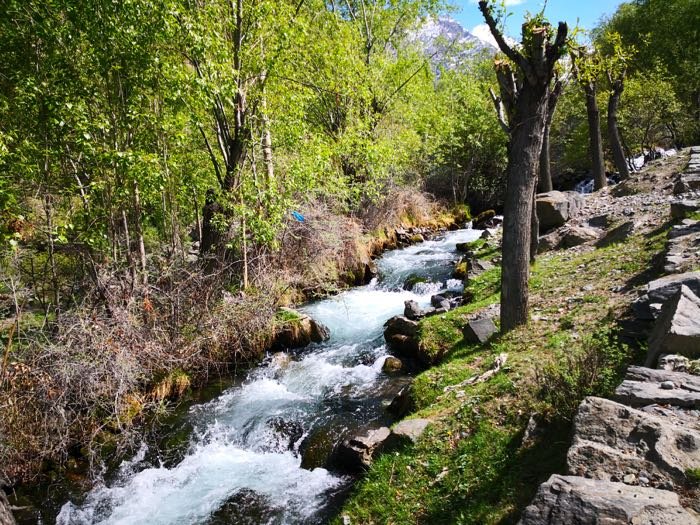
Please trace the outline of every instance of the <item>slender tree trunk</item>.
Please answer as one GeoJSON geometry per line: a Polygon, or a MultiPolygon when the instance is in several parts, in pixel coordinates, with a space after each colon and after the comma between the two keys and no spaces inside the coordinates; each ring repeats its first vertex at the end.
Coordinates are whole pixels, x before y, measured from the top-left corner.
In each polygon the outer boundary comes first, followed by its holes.
{"type": "Polygon", "coordinates": [[[602,140],[600,125],[600,113],[596,98],[597,89],[593,83],[584,85],[589,129],[589,142],[592,164],[592,171],[594,182],[594,189],[599,190],[607,186],[607,180],[605,171],[602,140]]]}
{"type": "Polygon", "coordinates": [[[135,230],[142,276],[142,282],[145,286],[148,282],[147,267],[147,260],[146,255],[142,221],[142,216],[140,196],[138,185],[134,182],[133,191],[134,213],[134,218],[135,230]]]}
{"type": "Polygon", "coordinates": [[[130,234],[128,225],[128,221],[126,211],[122,208],[122,222],[124,233],[125,239],[126,257],[129,268],[132,275],[132,285],[136,283],[137,279],[137,272],[136,267],[134,263],[132,254],[130,234]]]}
{"type": "Polygon", "coordinates": [[[501,314],[501,329],[505,332],[528,322],[529,293],[528,288],[533,220],[532,222],[533,203],[539,168],[546,114],[546,88],[539,93],[527,84],[519,96],[518,110],[512,130],[507,172],[507,183],[504,207],[504,219],[502,249],[501,314]]]}
{"type": "Polygon", "coordinates": [[[538,186],[538,193],[546,193],[553,190],[553,186],[551,173],[549,136],[550,132],[550,123],[546,122],[544,127],[542,149],[540,155],[540,164],[538,186]]]}
{"type": "Polygon", "coordinates": [[[629,177],[629,170],[620,135],[617,117],[617,111],[621,94],[624,86],[621,78],[611,82],[612,88],[608,102],[607,124],[608,130],[608,136],[615,166],[621,178],[625,179],[629,177]]]}
{"type": "Polygon", "coordinates": [[[536,204],[536,199],[537,189],[535,189],[532,202],[531,221],[531,229],[530,252],[530,262],[533,263],[535,262],[538,251],[539,245],[539,221],[537,213],[536,204]]]}

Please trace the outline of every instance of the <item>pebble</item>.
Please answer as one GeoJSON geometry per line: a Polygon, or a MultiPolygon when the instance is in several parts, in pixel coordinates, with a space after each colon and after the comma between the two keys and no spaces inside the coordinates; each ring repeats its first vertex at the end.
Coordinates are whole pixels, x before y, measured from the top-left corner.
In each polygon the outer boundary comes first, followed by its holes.
{"type": "Polygon", "coordinates": [[[673,381],[665,381],[660,384],[660,388],[666,390],[672,390],[676,387],[673,381]]]}
{"type": "Polygon", "coordinates": [[[636,476],[633,474],[628,474],[623,477],[623,482],[627,484],[634,484],[636,480],[636,476]]]}

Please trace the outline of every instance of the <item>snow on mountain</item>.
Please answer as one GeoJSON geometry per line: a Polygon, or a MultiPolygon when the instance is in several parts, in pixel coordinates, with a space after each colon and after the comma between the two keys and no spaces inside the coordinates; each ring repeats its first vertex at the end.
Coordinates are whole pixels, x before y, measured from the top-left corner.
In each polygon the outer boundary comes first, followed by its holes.
{"type": "Polygon", "coordinates": [[[421,44],[426,55],[432,57],[431,62],[436,66],[442,66],[449,69],[455,67],[460,63],[479,55],[494,55],[497,48],[484,38],[480,38],[466,30],[460,23],[449,17],[439,17],[437,18],[429,18],[417,32],[410,39],[421,44]]]}

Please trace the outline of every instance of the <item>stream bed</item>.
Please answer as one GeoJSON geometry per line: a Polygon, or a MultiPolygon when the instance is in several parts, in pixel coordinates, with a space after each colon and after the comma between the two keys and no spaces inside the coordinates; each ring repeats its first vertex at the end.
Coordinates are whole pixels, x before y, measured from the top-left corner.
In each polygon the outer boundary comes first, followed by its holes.
{"type": "Polygon", "coordinates": [[[369,284],[299,308],[331,329],[331,340],[290,354],[290,359],[271,356],[212,400],[192,406],[182,417],[190,435],[185,447],[176,457],[143,445],[137,454],[106,475],[87,493],[63,503],[56,519],[58,525],[119,524],[127,525],[204,524],[311,524],[327,522],[337,510],[355,477],[325,467],[313,452],[328,449],[328,443],[367,426],[387,425],[393,421],[384,408],[407,378],[382,374],[382,365],[388,353],[383,340],[383,323],[392,316],[403,313],[404,301],[413,299],[423,306],[429,305],[431,296],[446,288],[460,288],[461,282],[449,279],[458,255],[455,244],[477,239],[482,231],[466,229],[447,233],[411,247],[387,252],[377,260],[380,275],[369,284]],[[425,279],[408,292],[402,288],[408,278],[417,276],[425,279]]]}

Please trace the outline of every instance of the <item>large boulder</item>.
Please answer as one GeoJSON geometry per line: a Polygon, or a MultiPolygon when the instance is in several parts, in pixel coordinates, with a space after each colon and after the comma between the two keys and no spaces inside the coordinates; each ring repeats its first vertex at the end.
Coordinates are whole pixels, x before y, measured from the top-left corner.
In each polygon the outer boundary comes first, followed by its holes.
{"type": "Polygon", "coordinates": [[[330,337],[330,333],[327,327],[311,318],[307,315],[288,308],[281,308],[279,318],[282,320],[279,322],[273,346],[275,348],[301,348],[307,346],[313,342],[318,343],[328,340],[330,337]]]}
{"type": "Polygon", "coordinates": [[[0,525],[16,525],[16,522],[10,508],[10,506],[4,491],[0,488],[0,525]]]}
{"type": "Polygon", "coordinates": [[[665,488],[686,483],[686,470],[700,467],[700,432],[678,424],[670,418],[660,417],[602,398],[588,397],[581,404],[575,419],[573,443],[566,457],[569,474],[607,481],[622,481],[626,483],[665,488]]]}
{"type": "Polygon", "coordinates": [[[539,222],[540,231],[546,231],[563,225],[570,219],[576,216],[582,207],[584,200],[583,196],[576,192],[568,192],[552,191],[547,193],[539,194],[536,197],[536,210],[539,222]]]}
{"type": "Polygon", "coordinates": [[[363,471],[370,467],[376,455],[383,447],[392,432],[386,427],[379,427],[381,428],[369,430],[342,442],[338,449],[337,456],[337,460],[342,467],[348,470],[355,472],[363,471]]]}
{"type": "Polygon", "coordinates": [[[475,217],[472,221],[472,229],[484,229],[495,226],[494,225],[493,221],[496,214],[494,210],[486,210],[475,217]]]}
{"type": "Polygon", "coordinates": [[[677,493],[651,488],[633,486],[572,476],[563,476],[554,474],[540,486],[533,501],[524,511],[519,525],[633,525],[637,524],[662,525],[697,525],[697,520],[688,513],[680,504],[677,493]]]}
{"type": "Polygon", "coordinates": [[[655,318],[654,311],[658,309],[653,305],[662,305],[677,293],[681,286],[685,285],[696,295],[700,295],[700,271],[696,271],[662,277],[648,283],[646,287],[644,295],[635,301],[632,306],[636,316],[641,319],[645,319],[650,320],[655,318]]]}
{"type": "Polygon", "coordinates": [[[625,378],[616,390],[613,399],[621,403],[635,407],[642,407],[652,405],[669,405],[682,408],[700,409],[700,376],[677,372],[634,366],[630,366],[626,373],[625,378]]]}
{"type": "Polygon", "coordinates": [[[675,295],[663,305],[660,316],[657,321],[650,337],[649,348],[646,362],[646,366],[655,366],[661,354],[680,354],[691,358],[700,357],[700,298],[685,285],[681,285],[675,295]]]}

